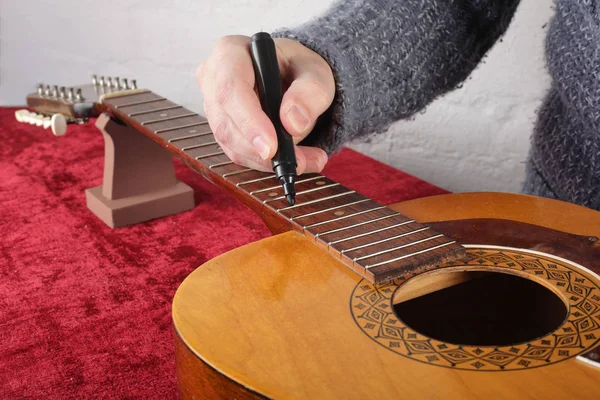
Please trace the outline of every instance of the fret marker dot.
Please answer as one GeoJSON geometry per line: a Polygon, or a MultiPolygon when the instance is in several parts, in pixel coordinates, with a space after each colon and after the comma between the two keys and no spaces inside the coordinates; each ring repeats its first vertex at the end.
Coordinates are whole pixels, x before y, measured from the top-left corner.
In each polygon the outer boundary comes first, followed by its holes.
{"type": "Polygon", "coordinates": [[[343,211],[338,211],[334,212],[334,215],[339,216],[341,216],[345,214],[345,212],[343,211]]]}
{"type": "Polygon", "coordinates": [[[161,117],[165,117],[169,114],[166,113],[162,113],[158,115],[161,117]]]}
{"type": "Polygon", "coordinates": [[[189,133],[195,133],[198,131],[196,129],[192,129],[187,132],[189,133]]]}
{"type": "Polygon", "coordinates": [[[271,192],[267,194],[271,197],[275,197],[279,194],[276,192],[271,192]]]}
{"type": "Polygon", "coordinates": [[[318,185],[324,185],[326,182],[322,180],[318,180],[320,181],[316,181],[315,184],[318,185]]]}

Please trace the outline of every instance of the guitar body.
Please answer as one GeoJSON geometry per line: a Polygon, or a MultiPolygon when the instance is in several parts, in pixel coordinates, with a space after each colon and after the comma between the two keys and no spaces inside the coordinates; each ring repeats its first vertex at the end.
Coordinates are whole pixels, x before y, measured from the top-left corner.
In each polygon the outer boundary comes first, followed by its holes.
{"type": "MultiPolygon", "coordinates": [[[[181,398],[299,398],[384,399],[477,398],[600,399],[600,370],[594,350],[600,343],[600,250],[596,237],[600,232],[600,213],[563,202],[522,195],[479,193],[443,195],[396,204],[392,208],[412,218],[431,223],[436,229],[467,246],[467,259],[386,284],[374,285],[362,279],[301,234],[294,232],[279,234],[226,253],[196,269],[181,285],[174,298],[173,307],[178,382],[181,398]],[[521,277],[545,287],[564,304],[565,316],[552,330],[539,337],[504,345],[476,345],[433,339],[405,324],[392,310],[398,297],[414,298],[415,291],[431,292],[447,286],[463,272],[473,270],[495,272],[521,277]]],[[[510,299],[512,294],[510,289],[495,300],[500,303],[510,299]]],[[[517,303],[516,315],[534,305],[517,303]]]]}

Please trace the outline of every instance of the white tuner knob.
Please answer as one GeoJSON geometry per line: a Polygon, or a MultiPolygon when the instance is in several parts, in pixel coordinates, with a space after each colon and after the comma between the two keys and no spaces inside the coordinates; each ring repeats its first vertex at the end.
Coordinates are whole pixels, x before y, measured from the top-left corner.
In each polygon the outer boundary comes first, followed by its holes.
{"type": "Polygon", "coordinates": [[[18,122],[25,122],[25,117],[29,116],[30,112],[26,109],[21,109],[16,111],[15,112],[15,117],[18,122]]]}
{"type": "Polygon", "coordinates": [[[43,126],[44,116],[40,114],[37,114],[34,118],[33,124],[35,124],[37,126],[43,126]]]}
{"type": "Polygon", "coordinates": [[[61,136],[65,134],[66,133],[67,123],[66,118],[61,114],[56,113],[52,116],[51,121],[51,129],[54,135],[57,136],[61,136]]]}

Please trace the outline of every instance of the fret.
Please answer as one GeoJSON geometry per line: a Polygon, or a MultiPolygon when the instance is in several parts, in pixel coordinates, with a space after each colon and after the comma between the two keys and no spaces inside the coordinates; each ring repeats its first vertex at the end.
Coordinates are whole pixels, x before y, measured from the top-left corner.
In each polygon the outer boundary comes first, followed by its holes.
{"type": "Polygon", "coordinates": [[[384,206],[380,206],[374,208],[356,212],[351,214],[345,215],[335,218],[315,223],[313,223],[309,225],[305,225],[304,224],[303,229],[313,228],[321,225],[326,224],[333,222],[337,222],[348,218],[353,217],[367,213],[387,208],[384,206]]]}
{"type": "Polygon", "coordinates": [[[344,204],[322,209],[322,210],[306,213],[297,215],[297,216],[290,217],[290,220],[295,221],[298,219],[301,219],[311,217],[343,208],[350,207],[354,205],[361,204],[371,201],[373,201],[369,199],[359,199],[361,200],[354,201],[344,204]]]}
{"type": "MultiPolygon", "coordinates": [[[[433,251],[442,247],[448,246],[457,243],[454,241],[445,241],[445,242],[410,253],[401,255],[395,258],[388,260],[376,263],[377,264],[370,264],[363,266],[367,269],[376,267],[395,262],[411,257],[421,254],[433,251]]],[[[439,235],[442,236],[444,235],[439,235]]]]}
{"type": "Polygon", "coordinates": [[[178,140],[169,140],[168,142],[172,144],[175,147],[183,151],[192,150],[199,147],[211,145],[215,144],[213,135],[203,135],[190,135],[189,137],[181,138],[175,138],[178,140]]]}
{"type": "Polygon", "coordinates": [[[146,114],[154,112],[166,111],[176,109],[182,108],[182,106],[178,105],[171,105],[173,106],[168,106],[160,108],[151,108],[144,111],[140,111],[132,112],[128,114],[128,117],[132,117],[146,114]]]}
{"type": "Polygon", "coordinates": [[[212,135],[212,132],[205,132],[203,133],[195,134],[184,136],[176,137],[166,140],[170,143],[181,141],[189,139],[201,137],[205,137],[209,135],[212,135]]]}
{"type": "Polygon", "coordinates": [[[345,196],[355,193],[355,191],[351,190],[344,192],[326,197],[317,199],[310,201],[305,202],[292,206],[276,209],[277,212],[287,211],[288,210],[295,209],[320,202],[345,196]]]}
{"type": "MultiPolygon", "coordinates": [[[[212,136],[205,137],[176,142],[176,146],[186,154],[195,159],[200,160],[204,158],[211,157],[219,155],[224,154],[223,150],[220,147],[216,142],[212,141],[212,136]],[[202,146],[205,142],[206,146],[202,146]],[[184,147],[186,148],[184,151],[184,147]]],[[[214,164],[214,160],[212,163],[208,163],[207,165],[214,164]]]]}
{"type": "MultiPolygon", "coordinates": [[[[281,184],[280,184],[276,186],[269,186],[269,187],[253,191],[250,191],[249,194],[252,195],[263,192],[271,190],[274,190],[281,189],[281,184]]],[[[324,178],[320,175],[318,175],[308,178],[302,179],[297,181],[296,184],[298,184],[310,181],[321,178],[324,178]]]]}
{"type": "Polygon", "coordinates": [[[178,126],[172,127],[167,127],[163,129],[155,130],[154,133],[156,134],[160,134],[171,131],[187,128],[204,125],[208,125],[208,121],[198,121],[200,122],[195,122],[178,126]]]}
{"type": "Polygon", "coordinates": [[[382,232],[383,231],[409,224],[415,222],[414,220],[407,220],[409,221],[400,222],[392,225],[386,226],[373,230],[362,233],[359,233],[352,236],[342,237],[338,239],[327,242],[327,245],[330,246],[350,240],[360,238],[382,232]]]}
{"type": "Polygon", "coordinates": [[[387,241],[399,239],[417,233],[430,229],[429,227],[424,227],[416,229],[397,235],[392,236],[388,238],[383,239],[357,246],[349,248],[350,249],[341,250],[341,254],[349,253],[354,251],[372,246],[387,242],[387,241]]]}
{"type": "MultiPolygon", "coordinates": [[[[249,193],[253,193],[252,196],[263,203],[270,201],[276,201],[285,199],[283,188],[280,182],[278,182],[273,175],[273,180],[265,179],[257,180],[249,184],[244,185],[240,185],[242,189],[249,193]],[[270,190],[263,190],[266,188],[270,188],[270,190]]],[[[326,183],[333,184],[334,182],[329,180],[321,175],[320,179],[316,179],[311,175],[304,177],[296,182],[295,187],[296,197],[303,192],[315,189],[322,188],[326,183]]],[[[301,201],[298,198],[297,201],[301,201]]]]}
{"type": "Polygon", "coordinates": [[[213,164],[209,166],[209,169],[212,169],[220,167],[234,164],[233,161],[225,161],[227,162],[216,163],[218,164],[213,164]]]}
{"type": "Polygon", "coordinates": [[[167,101],[167,99],[162,97],[157,97],[159,98],[155,98],[144,100],[134,101],[114,106],[118,109],[121,108],[146,104],[157,102],[167,101]]]}
{"type": "Polygon", "coordinates": [[[241,182],[236,184],[236,187],[241,187],[241,186],[253,183],[270,179],[275,179],[275,175],[273,174],[268,174],[267,176],[263,176],[259,178],[253,179],[247,181],[241,182]]]}
{"type": "Polygon", "coordinates": [[[222,151],[218,151],[210,153],[195,157],[196,160],[199,160],[217,156],[226,154],[222,151]]]}
{"type": "Polygon", "coordinates": [[[210,142],[200,144],[196,144],[189,146],[181,148],[182,151],[186,151],[213,145],[217,144],[218,143],[214,141],[210,141],[210,142]]]}
{"type": "Polygon", "coordinates": [[[234,176],[251,172],[255,172],[255,170],[251,169],[243,169],[241,170],[235,171],[222,175],[223,178],[228,178],[226,177],[234,176]]]}
{"type": "Polygon", "coordinates": [[[398,246],[383,250],[370,254],[365,255],[361,257],[356,257],[352,259],[355,262],[382,255],[391,252],[396,251],[408,247],[413,246],[432,240],[443,237],[442,233],[437,235],[428,237],[415,241],[411,242],[398,246]]]}
{"type": "Polygon", "coordinates": [[[381,221],[389,218],[394,217],[399,215],[398,213],[394,213],[394,214],[387,215],[377,218],[370,220],[365,221],[335,229],[334,229],[320,233],[315,234],[316,239],[317,238],[321,238],[323,236],[331,234],[340,232],[345,230],[354,228],[373,223],[381,221]]]}
{"type": "Polygon", "coordinates": [[[181,115],[177,115],[168,117],[166,112],[160,115],[165,115],[165,117],[164,118],[160,118],[148,120],[140,123],[143,125],[147,125],[165,122],[188,117],[193,117],[197,116],[197,114],[192,112],[188,112],[181,115]]]}
{"type": "MultiPolygon", "coordinates": [[[[296,197],[300,195],[303,195],[309,193],[326,189],[341,185],[338,183],[334,183],[329,185],[324,186],[296,192],[296,197]]],[[[270,199],[264,200],[263,203],[264,204],[274,201],[278,201],[283,199],[287,200],[285,195],[284,195],[270,199]]]]}
{"type": "Polygon", "coordinates": [[[139,113],[143,113],[155,111],[165,108],[176,107],[182,107],[166,99],[157,102],[154,96],[150,102],[144,102],[144,104],[121,107],[120,106],[119,110],[127,114],[128,117],[136,116],[133,114],[139,113]]]}
{"type": "MultiPolygon", "coordinates": [[[[399,237],[392,240],[403,240],[404,236],[410,236],[405,234],[425,227],[425,226],[417,222],[412,222],[379,232],[375,235],[367,235],[345,240],[345,241],[338,243],[333,246],[338,252],[348,255],[349,251],[344,251],[359,247],[367,247],[369,246],[364,246],[378,241],[399,236],[399,237]]],[[[354,257],[359,253],[354,253],[349,255],[354,257]]],[[[432,229],[430,235],[434,234],[432,229]]],[[[368,251],[375,251],[372,249],[368,249],[368,251]]]]}
{"type": "MultiPolygon", "coordinates": [[[[317,185],[315,181],[296,185],[296,204],[300,205],[301,204],[333,195],[342,192],[348,191],[348,189],[334,182],[328,180],[326,185],[317,185]]],[[[265,204],[275,210],[283,207],[290,206],[287,200],[283,194],[283,188],[276,191],[265,193],[259,193],[253,197],[263,202],[266,200],[270,200],[265,204]]]]}
{"type": "Polygon", "coordinates": [[[207,177],[217,184],[226,186],[259,212],[277,218],[285,218],[297,230],[303,230],[305,235],[326,248],[343,262],[374,282],[380,282],[387,278],[399,276],[404,270],[421,262],[432,264],[464,254],[464,248],[425,225],[420,224],[319,174],[307,174],[299,177],[296,183],[296,204],[290,206],[283,193],[283,188],[272,173],[261,172],[238,165],[229,159],[214,137],[206,118],[151,92],[139,91],[128,93],[124,96],[103,96],[100,101],[110,113],[135,127],[143,133],[179,156],[187,164],[207,177]],[[263,212],[257,209],[264,206],[263,212]]]}

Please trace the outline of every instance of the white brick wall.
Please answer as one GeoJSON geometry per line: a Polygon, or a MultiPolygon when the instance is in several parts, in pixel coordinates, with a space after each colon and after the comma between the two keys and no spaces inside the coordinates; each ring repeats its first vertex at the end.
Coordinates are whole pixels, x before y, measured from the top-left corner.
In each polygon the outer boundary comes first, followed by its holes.
{"type": "MultiPolygon", "coordinates": [[[[0,105],[20,105],[37,82],[65,85],[82,83],[93,73],[137,78],[140,84],[198,111],[202,111],[202,100],[194,80],[194,73],[198,64],[208,56],[215,40],[222,35],[237,33],[249,35],[260,30],[272,30],[280,26],[293,26],[326,9],[332,0],[306,0],[288,1],[266,0],[184,0],[169,2],[154,0],[98,1],[82,0],[76,2],[40,0],[35,2],[0,1],[0,105]]],[[[523,0],[511,27],[503,42],[498,44],[463,88],[437,101],[413,121],[399,121],[387,133],[374,138],[368,143],[356,143],[353,147],[378,159],[452,191],[518,191],[523,178],[524,164],[535,115],[548,84],[543,57],[544,26],[550,17],[552,0],[523,0]]]]}

